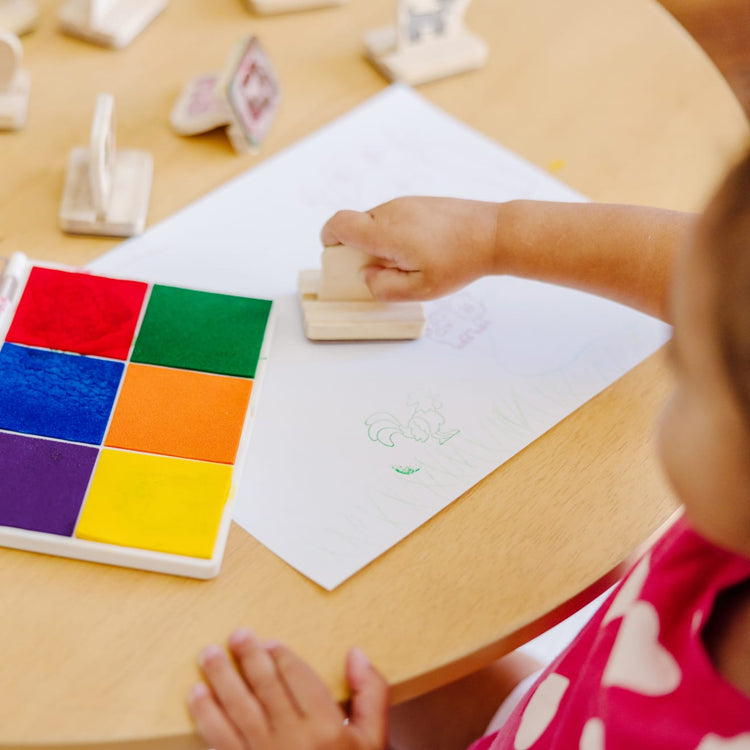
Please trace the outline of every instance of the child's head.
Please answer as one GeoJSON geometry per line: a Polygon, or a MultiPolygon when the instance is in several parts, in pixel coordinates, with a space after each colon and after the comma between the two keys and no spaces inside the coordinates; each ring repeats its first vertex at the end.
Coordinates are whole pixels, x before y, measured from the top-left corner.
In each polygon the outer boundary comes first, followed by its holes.
{"type": "Polygon", "coordinates": [[[718,543],[750,554],[750,153],[727,177],[702,217],[693,236],[678,259],[672,291],[673,339],[672,345],[676,388],[662,415],[660,446],[663,465],[694,526],[718,543]]]}
{"type": "Polygon", "coordinates": [[[715,303],[716,327],[723,364],[749,429],[750,425],[750,152],[728,176],[706,216],[707,230],[713,232],[712,250],[720,300],[715,303]]]}

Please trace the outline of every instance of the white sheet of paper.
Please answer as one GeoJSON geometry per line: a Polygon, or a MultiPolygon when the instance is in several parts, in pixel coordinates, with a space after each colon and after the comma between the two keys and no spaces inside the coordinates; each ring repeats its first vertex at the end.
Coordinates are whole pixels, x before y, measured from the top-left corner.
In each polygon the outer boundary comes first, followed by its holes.
{"type": "Polygon", "coordinates": [[[427,333],[420,341],[392,343],[311,343],[304,337],[296,287],[299,269],[319,267],[321,225],[339,208],[365,209],[402,194],[446,195],[496,201],[523,198],[582,201],[582,196],[436,107],[407,87],[395,84],[327,126],[94,262],[94,271],[276,300],[276,323],[246,461],[236,500],[235,521],[280,557],[325,588],[332,589],[414,530],[493,470],[659,347],[670,334],[667,325],[611,302],[567,289],[509,277],[487,277],[448,297],[427,304],[427,333]]]}

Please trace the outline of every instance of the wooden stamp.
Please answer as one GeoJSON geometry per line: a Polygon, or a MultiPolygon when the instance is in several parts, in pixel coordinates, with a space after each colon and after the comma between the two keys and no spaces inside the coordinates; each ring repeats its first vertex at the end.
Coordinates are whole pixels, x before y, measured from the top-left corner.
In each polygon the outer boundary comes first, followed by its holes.
{"type": "Polygon", "coordinates": [[[365,253],[344,245],[327,246],[322,253],[320,270],[302,270],[299,276],[299,286],[304,323],[305,335],[312,340],[391,340],[419,338],[424,331],[426,321],[422,304],[418,302],[378,302],[374,300],[362,276],[362,269],[377,261],[365,253]]]}
{"type": "Polygon", "coordinates": [[[22,66],[23,53],[21,44],[17,37],[12,32],[0,30],[0,130],[17,130],[23,127],[26,121],[28,106],[30,86],[30,75],[22,66]]]}
{"type": "Polygon", "coordinates": [[[485,42],[465,28],[463,20],[470,0],[397,0],[396,25],[373,30],[365,36],[366,55],[387,78],[412,85],[416,85],[480,67],[487,61],[488,48],[485,42]]]}
{"type": "Polygon", "coordinates": [[[306,10],[318,8],[342,5],[347,0],[246,0],[248,7],[257,14],[263,15],[267,15],[306,10]]]}
{"type": "Polygon", "coordinates": [[[103,46],[119,49],[129,45],[166,7],[169,0],[68,0],[59,8],[58,19],[63,32],[103,46]]]}
{"type": "Polygon", "coordinates": [[[20,36],[33,30],[37,26],[39,15],[39,9],[35,0],[0,0],[0,30],[6,30],[20,36]]]}
{"type": "Polygon", "coordinates": [[[173,107],[170,116],[170,124],[175,132],[181,135],[193,135],[208,132],[220,127],[226,127],[230,120],[230,111],[226,100],[217,89],[217,85],[221,77],[219,73],[208,73],[196,77],[185,86],[173,107]]]}
{"type": "Polygon", "coordinates": [[[256,37],[249,37],[238,43],[231,52],[222,72],[205,74],[194,79],[183,89],[170,114],[170,123],[174,131],[181,135],[196,135],[224,126],[231,143],[237,153],[256,153],[272,124],[281,99],[281,87],[270,60],[256,37]]]}
{"type": "Polygon", "coordinates": [[[108,94],[101,94],[97,99],[89,146],[74,148],[70,154],[59,218],[62,229],[68,233],[124,237],[141,233],[145,227],[152,181],[153,161],[150,153],[140,150],[117,150],[115,143],[114,118],[114,98],[108,94]]]}

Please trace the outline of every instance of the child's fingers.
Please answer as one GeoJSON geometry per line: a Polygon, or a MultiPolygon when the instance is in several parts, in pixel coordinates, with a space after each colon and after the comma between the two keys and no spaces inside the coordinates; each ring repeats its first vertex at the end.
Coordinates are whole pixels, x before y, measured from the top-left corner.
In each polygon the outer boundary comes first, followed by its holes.
{"type": "Polygon", "coordinates": [[[265,737],[269,732],[268,721],[263,710],[234,666],[225,652],[217,646],[208,646],[202,652],[199,661],[201,669],[215,697],[217,704],[245,738],[265,737]]]}
{"type": "Polygon", "coordinates": [[[321,241],[324,246],[339,244],[351,245],[366,252],[372,241],[375,230],[375,224],[372,217],[369,213],[349,210],[340,210],[326,222],[321,230],[321,241]]]}
{"type": "Polygon", "coordinates": [[[389,700],[389,690],[386,681],[370,664],[364,653],[359,648],[352,648],[347,655],[347,677],[352,693],[350,715],[350,725],[361,733],[370,747],[380,748],[386,746],[387,732],[387,719],[389,700]]]}
{"type": "Polygon", "coordinates": [[[243,627],[232,632],[229,641],[229,647],[237,660],[242,675],[264,710],[271,725],[276,726],[284,721],[290,714],[297,715],[299,712],[278,673],[275,661],[255,634],[243,627]]]}
{"type": "Polygon", "coordinates": [[[315,716],[340,722],[345,718],[341,709],[333,699],[328,689],[311,667],[284,645],[279,644],[272,647],[268,650],[276,664],[277,669],[287,688],[304,716],[315,716]]]}
{"type": "Polygon", "coordinates": [[[246,745],[235,728],[215,701],[208,688],[202,682],[192,687],[188,697],[188,707],[199,733],[207,744],[216,750],[245,750],[246,745]]]}
{"type": "Polygon", "coordinates": [[[418,271],[407,271],[375,265],[363,268],[364,278],[375,299],[385,301],[401,301],[425,298],[429,290],[423,290],[423,274],[418,271]]]}

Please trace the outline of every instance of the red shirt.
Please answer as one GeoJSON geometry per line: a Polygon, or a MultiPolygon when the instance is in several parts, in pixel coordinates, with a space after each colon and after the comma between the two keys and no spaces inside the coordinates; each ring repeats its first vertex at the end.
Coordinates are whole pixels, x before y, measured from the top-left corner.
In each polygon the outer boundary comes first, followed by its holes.
{"type": "Polygon", "coordinates": [[[472,744],[470,750],[541,750],[546,747],[561,750],[750,750],[750,699],[722,677],[710,660],[701,636],[720,592],[750,578],[750,560],[710,542],[691,529],[683,517],[637,563],[567,649],[544,671],[499,731],[472,744]]]}

